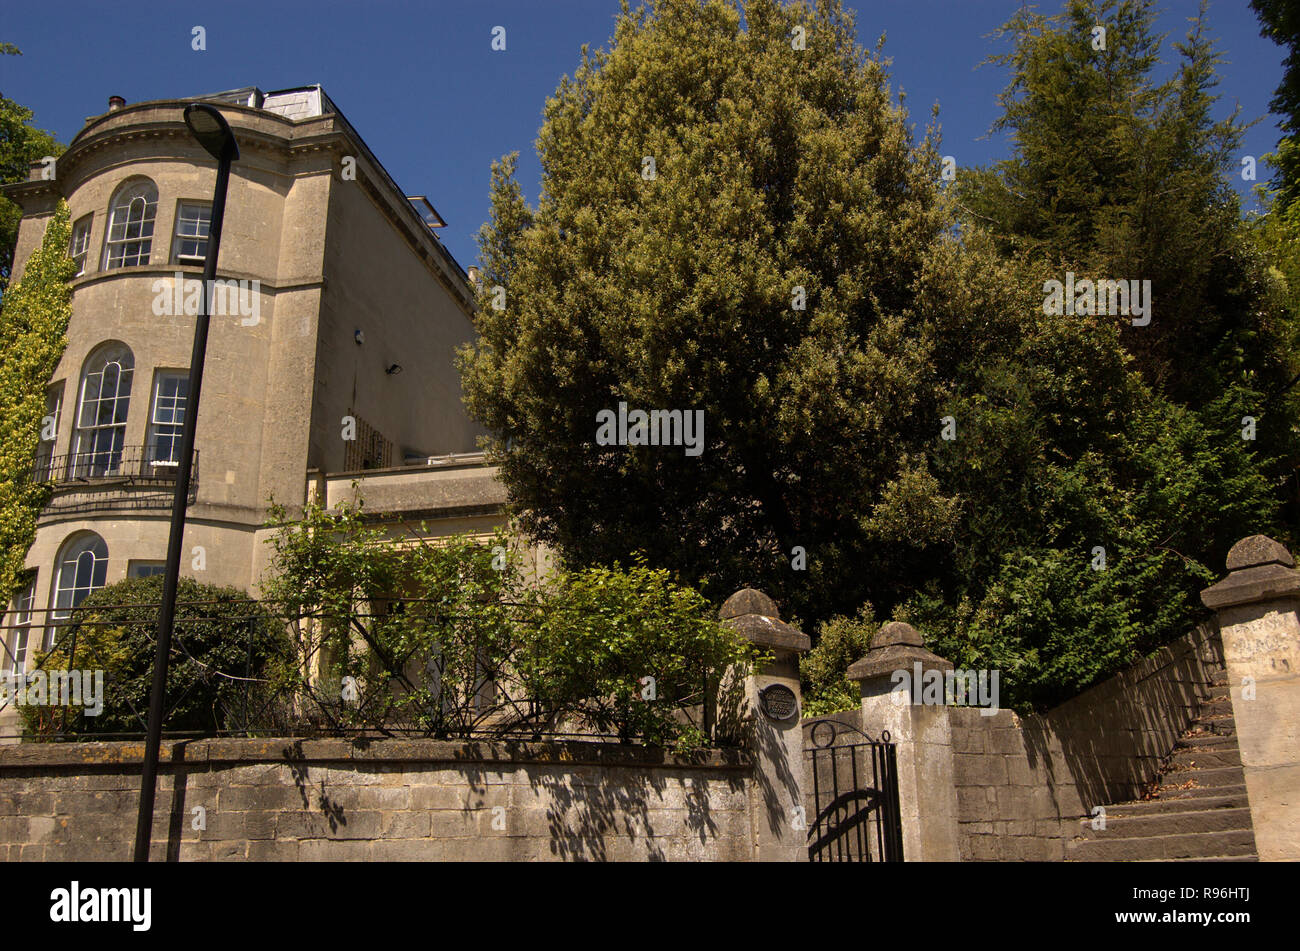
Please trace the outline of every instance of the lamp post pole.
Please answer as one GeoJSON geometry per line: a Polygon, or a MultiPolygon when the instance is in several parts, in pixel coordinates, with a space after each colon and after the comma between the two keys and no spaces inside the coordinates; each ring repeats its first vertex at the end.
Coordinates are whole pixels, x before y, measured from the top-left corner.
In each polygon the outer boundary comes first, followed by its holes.
{"type": "Polygon", "coordinates": [[[162,600],[158,618],[156,649],[133,861],[149,861],[158,763],[163,723],[166,680],[175,615],[175,606],[187,506],[191,480],[196,428],[209,325],[210,287],[215,277],[231,163],[239,157],[237,143],[227,123],[216,107],[192,102],[184,111],[185,122],[197,140],[218,162],[201,291],[200,306],[196,321],[171,518],[162,600]]]}

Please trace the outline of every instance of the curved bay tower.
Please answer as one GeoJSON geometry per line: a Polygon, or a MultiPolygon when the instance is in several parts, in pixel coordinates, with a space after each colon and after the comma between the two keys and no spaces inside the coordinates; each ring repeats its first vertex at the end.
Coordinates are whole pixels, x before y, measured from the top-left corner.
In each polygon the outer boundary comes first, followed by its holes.
{"type": "MultiPolygon", "coordinates": [[[[431,535],[488,531],[502,523],[503,491],[475,448],[479,429],[464,411],[453,350],[472,338],[472,295],[464,272],[436,236],[443,223],[427,199],[405,195],[318,85],[269,93],[250,88],[200,98],[219,106],[238,139],[241,156],[232,168],[197,429],[195,472],[181,574],[255,592],[270,555],[264,526],[271,498],[295,508],[311,496],[333,505],[359,487],[369,511],[403,534],[425,522],[431,535]]],[[[187,99],[125,104],[115,96],[105,114],[90,118],[52,171],[35,164],[29,180],[2,189],[23,210],[14,269],[15,282],[61,197],[70,205],[73,255],[78,261],[67,347],[45,395],[56,438],[42,443],[34,473],[54,490],[27,557],[28,583],[6,617],[3,674],[23,668],[67,611],[104,584],[162,571],[202,267],[216,168],[182,121],[187,99]]],[[[13,705],[0,712],[0,742],[15,737],[13,705]]]]}

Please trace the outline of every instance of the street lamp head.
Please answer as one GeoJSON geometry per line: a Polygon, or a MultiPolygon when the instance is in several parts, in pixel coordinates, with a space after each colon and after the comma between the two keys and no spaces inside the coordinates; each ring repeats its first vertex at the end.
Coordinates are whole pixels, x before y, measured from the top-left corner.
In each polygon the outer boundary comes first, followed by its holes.
{"type": "Polygon", "coordinates": [[[192,103],[184,109],[184,119],[191,132],[202,147],[217,161],[232,161],[238,159],[239,153],[235,138],[226,120],[215,107],[201,103],[192,103]]]}

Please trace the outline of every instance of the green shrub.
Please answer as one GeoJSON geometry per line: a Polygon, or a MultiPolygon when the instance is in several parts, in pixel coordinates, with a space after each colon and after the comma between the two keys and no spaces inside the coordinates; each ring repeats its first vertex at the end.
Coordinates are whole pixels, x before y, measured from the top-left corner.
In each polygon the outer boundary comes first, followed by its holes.
{"type": "Polygon", "coordinates": [[[706,742],[700,723],[688,724],[677,715],[680,709],[703,704],[707,694],[718,687],[729,669],[739,673],[759,657],[750,643],[717,620],[716,609],[695,590],[672,582],[669,572],[638,563],[627,569],[599,567],[564,573],[540,596],[541,613],[536,624],[525,627],[519,661],[520,678],[531,696],[602,731],[612,730],[625,740],[637,735],[656,745],[691,747],[706,742]]]}
{"type": "Polygon", "coordinates": [[[866,654],[879,627],[869,604],[863,606],[855,618],[837,616],[820,625],[816,646],[800,658],[800,675],[803,693],[803,713],[805,717],[821,716],[843,710],[854,709],[861,705],[858,686],[846,678],[848,667],[866,654]]]}
{"type": "Polygon", "coordinates": [[[1128,418],[1119,422],[1108,454],[1090,452],[1033,468],[1032,523],[1003,523],[1002,550],[986,584],[972,570],[967,585],[945,592],[933,584],[911,598],[897,613],[925,633],[928,647],[964,669],[1001,669],[1004,705],[1024,710],[1049,707],[1114,674],[1188,631],[1205,613],[1198,592],[1218,578],[1229,546],[1252,528],[1270,530],[1276,523],[1276,505],[1238,423],[1252,397],[1234,388],[1199,413],[1178,406],[1140,387],[1128,418]]]}
{"type": "Polygon", "coordinates": [[[290,617],[298,663],[298,691],[307,702],[306,712],[327,727],[417,730],[437,736],[463,735],[502,715],[510,700],[492,691],[490,684],[508,677],[524,591],[518,556],[507,537],[499,532],[485,540],[456,535],[431,543],[418,539],[393,540],[385,530],[367,522],[361,502],[327,510],[313,503],[305,507],[301,520],[290,520],[283,506],[272,506],[272,572],[263,585],[264,594],[290,617]],[[346,677],[350,695],[342,696],[346,677]]]}
{"type": "MultiPolygon", "coordinates": [[[[263,711],[281,683],[290,648],[283,624],[244,592],[181,578],[178,585],[176,616],[164,707],[166,731],[212,733],[241,727],[246,702],[250,710],[263,711]]],[[[161,576],[121,581],[89,594],[67,627],[60,629],[52,651],[36,655],[39,665],[47,669],[105,670],[104,705],[100,716],[67,716],[68,732],[83,735],[142,732],[146,730],[157,640],[156,629],[163,580],[161,576]]],[[[63,727],[63,712],[57,708],[20,707],[30,734],[41,735],[63,727]]]]}
{"type": "Polygon", "coordinates": [[[366,520],[361,502],[327,510],[309,503],[300,520],[290,521],[284,507],[272,508],[272,573],[262,590],[294,618],[299,696],[307,700],[304,709],[325,728],[405,729],[440,736],[466,736],[482,732],[598,731],[684,749],[722,738],[721,730],[706,738],[701,717],[691,722],[682,710],[702,703],[706,687],[717,693],[725,670],[754,661],[758,653],[717,620],[715,608],[696,590],[674,583],[668,572],[644,566],[558,570],[543,584],[525,579],[517,547],[503,531],[485,539],[468,536],[405,539],[399,546],[385,529],[366,520]],[[345,699],[340,689],[346,676],[350,693],[345,699]]]}

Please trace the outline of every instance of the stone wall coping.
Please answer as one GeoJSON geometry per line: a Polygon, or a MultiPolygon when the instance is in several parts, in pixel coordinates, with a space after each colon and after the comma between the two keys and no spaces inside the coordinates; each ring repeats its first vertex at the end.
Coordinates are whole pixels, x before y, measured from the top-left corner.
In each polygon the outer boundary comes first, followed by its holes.
{"type": "Polygon", "coordinates": [[[723,624],[743,636],[756,646],[799,653],[808,651],[811,647],[810,637],[780,619],[779,611],[774,601],[762,591],[752,588],[743,588],[729,596],[718,611],[723,624]]]}
{"type": "MultiPolygon", "coordinates": [[[[491,767],[542,764],[749,771],[754,763],[749,751],[713,749],[681,754],[658,748],[579,740],[525,741],[461,741],[379,738],[373,739],[213,738],[192,740],[164,740],[160,753],[160,764],[183,763],[194,766],[209,764],[357,764],[404,763],[422,766],[454,767],[459,766],[491,767]]],[[[75,769],[142,764],[146,744],[133,741],[75,743],[28,743],[0,746],[0,772],[70,766],[75,769]]]]}
{"type": "Polygon", "coordinates": [[[1200,597],[1205,606],[1213,610],[1247,604],[1300,596],[1300,572],[1294,569],[1295,562],[1292,555],[1284,545],[1265,535],[1253,535],[1240,540],[1231,547],[1226,560],[1227,577],[1202,591],[1200,597]]]}
{"type": "Polygon", "coordinates": [[[882,626],[873,637],[868,649],[880,649],[891,646],[900,645],[923,647],[924,643],[922,636],[913,626],[905,622],[891,621],[882,626]]]}

